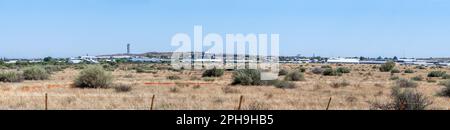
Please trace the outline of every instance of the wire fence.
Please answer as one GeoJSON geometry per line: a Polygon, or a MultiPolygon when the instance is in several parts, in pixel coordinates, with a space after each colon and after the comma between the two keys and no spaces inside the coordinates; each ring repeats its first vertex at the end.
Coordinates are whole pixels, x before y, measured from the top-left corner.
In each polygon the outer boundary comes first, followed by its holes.
{"type": "MultiPolygon", "coordinates": [[[[176,99],[171,99],[157,100],[158,96],[153,94],[149,95],[118,95],[96,94],[71,95],[69,94],[50,94],[47,93],[43,94],[34,94],[0,95],[0,109],[27,110],[164,110],[164,104],[161,106],[162,102],[175,102],[176,99]],[[160,103],[158,107],[155,105],[160,103]]],[[[332,107],[345,106],[351,108],[354,106],[367,106],[368,102],[366,101],[350,101],[334,100],[333,97],[324,97],[308,100],[299,100],[294,102],[313,107],[298,108],[301,109],[326,110],[330,110],[335,109],[332,107]]],[[[277,109],[276,104],[259,104],[254,102],[250,102],[250,98],[246,99],[244,94],[226,101],[232,104],[231,107],[224,109],[241,110],[258,110],[260,109],[265,110],[268,108],[263,105],[277,109]]],[[[282,102],[288,104],[294,104],[291,102],[280,99],[275,99],[270,102],[278,103],[282,102]]],[[[192,102],[179,101],[176,103],[194,103],[190,105],[199,105],[192,102]]],[[[167,106],[167,109],[177,109],[169,106],[167,106]]],[[[410,103],[404,105],[414,105],[410,103]]],[[[361,109],[360,107],[356,107],[356,109],[361,109]]],[[[219,100],[216,102],[224,102],[219,100]]],[[[369,107],[364,109],[370,109],[369,107]]]]}

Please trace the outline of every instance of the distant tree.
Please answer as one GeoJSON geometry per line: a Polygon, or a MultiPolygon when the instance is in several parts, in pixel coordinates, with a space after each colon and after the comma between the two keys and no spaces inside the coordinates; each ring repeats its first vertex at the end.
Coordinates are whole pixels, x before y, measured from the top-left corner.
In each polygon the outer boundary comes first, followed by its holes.
{"type": "Polygon", "coordinates": [[[394,56],[393,59],[394,61],[398,61],[398,57],[396,56],[394,56]]]}
{"type": "Polygon", "coordinates": [[[362,56],[360,56],[359,59],[361,60],[365,60],[368,59],[362,56]]]}
{"type": "Polygon", "coordinates": [[[384,58],[380,56],[376,59],[378,60],[382,60],[384,58]]]}
{"type": "Polygon", "coordinates": [[[42,60],[45,62],[49,62],[53,61],[53,58],[51,57],[46,57],[42,60]]]}

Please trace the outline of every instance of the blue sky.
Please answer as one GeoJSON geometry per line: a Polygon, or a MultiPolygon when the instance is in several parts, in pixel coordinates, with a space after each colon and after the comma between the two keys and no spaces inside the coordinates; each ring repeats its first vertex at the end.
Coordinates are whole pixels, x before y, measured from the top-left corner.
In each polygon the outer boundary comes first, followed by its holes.
{"type": "Polygon", "coordinates": [[[310,56],[314,53],[323,56],[365,56],[376,57],[380,56],[435,57],[450,57],[450,1],[446,0],[244,0],[107,0],[0,0],[0,57],[19,58],[29,58],[49,56],[58,57],[68,57],[88,54],[93,55],[125,52],[126,43],[132,43],[132,52],[137,53],[152,51],[172,51],[177,48],[170,46],[171,37],[176,33],[182,32],[192,34],[194,25],[202,25],[205,33],[213,32],[224,35],[228,33],[280,33],[280,51],[282,55],[295,55],[299,54],[310,56]]]}

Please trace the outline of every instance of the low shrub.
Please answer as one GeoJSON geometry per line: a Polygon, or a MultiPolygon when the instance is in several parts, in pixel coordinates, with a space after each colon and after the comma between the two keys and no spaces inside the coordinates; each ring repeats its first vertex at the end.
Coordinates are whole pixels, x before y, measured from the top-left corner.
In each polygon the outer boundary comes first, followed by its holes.
{"type": "Polygon", "coordinates": [[[306,68],[302,67],[301,68],[300,66],[299,71],[303,73],[306,72],[306,68]]]}
{"type": "Polygon", "coordinates": [[[392,61],[389,61],[381,65],[379,69],[380,69],[381,72],[388,72],[392,70],[396,65],[396,63],[392,61]]]}
{"type": "Polygon", "coordinates": [[[32,66],[34,67],[29,67],[24,69],[23,72],[23,76],[25,80],[44,80],[49,79],[50,75],[44,68],[37,66],[32,66]]]}
{"type": "Polygon", "coordinates": [[[329,68],[327,69],[325,69],[322,74],[322,75],[327,76],[340,76],[343,74],[333,69],[329,68]]]}
{"type": "Polygon", "coordinates": [[[23,77],[21,73],[12,71],[7,71],[9,72],[0,72],[0,82],[22,82],[24,78],[23,77]]]}
{"type": "Polygon", "coordinates": [[[129,85],[123,84],[119,84],[114,86],[114,90],[117,92],[128,92],[132,91],[132,87],[129,85]]]}
{"type": "Polygon", "coordinates": [[[419,85],[415,82],[407,79],[400,79],[395,82],[396,87],[407,88],[414,88],[418,86],[419,85]]]}
{"type": "Polygon", "coordinates": [[[448,81],[444,81],[444,82],[440,84],[444,86],[444,88],[441,93],[441,95],[445,96],[450,97],[450,80],[446,80],[448,81]]]}
{"type": "Polygon", "coordinates": [[[347,67],[340,67],[335,70],[339,73],[350,73],[351,71],[351,69],[347,67]]]}
{"type": "Polygon", "coordinates": [[[401,73],[401,71],[399,69],[395,68],[391,70],[391,72],[392,74],[397,73],[401,73]]]}
{"type": "Polygon", "coordinates": [[[445,75],[447,73],[444,71],[433,71],[429,73],[428,76],[429,77],[441,77],[445,75]]]}
{"type": "Polygon", "coordinates": [[[391,95],[392,101],[385,104],[373,103],[371,104],[372,109],[389,110],[425,110],[428,106],[432,104],[432,101],[430,100],[422,94],[409,89],[401,90],[397,87],[393,87],[391,95]]]}
{"type": "Polygon", "coordinates": [[[287,81],[277,80],[273,81],[272,81],[271,85],[272,83],[276,88],[287,89],[291,89],[296,88],[296,87],[295,83],[287,81]]]}
{"type": "Polygon", "coordinates": [[[329,68],[333,68],[329,65],[323,65],[325,66],[321,66],[321,68],[325,69],[329,68]]]}
{"type": "Polygon", "coordinates": [[[288,71],[284,69],[280,69],[278,76],[279,75],[280,76],[287,75],[289,72],[288,71]]]}
{"type": "Polygon", "coordinates": [[[234,72],[233,77],[232,85],[261,85],[264,83],[261,80],[260,74],[261,74],[259,70],[253,69],[242,69],[240,70],[236,70],[238,71],[234,72]]]}
{"type": "Polygon", "coordinates": [[[410,69],[407,69],[403,72],[406,73],[414,73],[414,70],[410,69]]]}
{"type": "Polygon", "coordinates": [[[224,72],[224,70],[222,69],[218,69],[214,67],[214,68],[204,71],[202,75],[204,77],[219,77],[223,76],[224,72]]]}
{"type": "Polygon", "coordinates": [[[390,80],[399,80],[401,78],[397,76],[392,76],[391,75],[390,80]]]}
{"type": "Polygon", "coordinates": [[[330,86],[330,87],[335,88],[339,88],[348,86],[351,84],[347,81],[345,80],[341,80],[343,81],[335,82],[331,83],[330,86]]]}
{"type": "Polygon", "coordinates": [[[291,71],[293,72],[289,72],[285,77],[285,80],[288,81],[303,81],[305,80],[304,75],[304,74],[298,71],[291,71]]]}
{"type": "Polygon", "coordinates": [[[322,74],[324,70],[321,68],[315,68],[311,70],[312,73],[317,74],[322,74]]]}
{"type": "Polygon", "coordinates": [[[424,77],[420,75],[418,76],[412,77],[411,80],[418,81],[423,81],[424,79],[424,77]]]}
{"type": "Polygon", "coordinates": [[[110,72],[105,71],[102,67],[98,66],[89,66],[84,69],[83,69],[75,80],[74,83],[75,87],[82,88],[106,88],[110,87],[112,83],[113,77],[110,72]]]}
{"type": "Polygon", "coordinates": [[[224,86],[226,87],[222,87],[222,91],[226,94],[231,93],[239,93],[239,90],[235,88],[233,88],[230,86],[224,86]]]}
{"type": "Polygon", "coordinates": [[[442,79],[450,79],[450,74],[444,74],[442,77],[442,79]]]}
{"type": "Polygon", "coordinates": [[[166,78],[170,80],[179,80],[182,78],[176,75],[171,75],[166,77],[166,78]]]}

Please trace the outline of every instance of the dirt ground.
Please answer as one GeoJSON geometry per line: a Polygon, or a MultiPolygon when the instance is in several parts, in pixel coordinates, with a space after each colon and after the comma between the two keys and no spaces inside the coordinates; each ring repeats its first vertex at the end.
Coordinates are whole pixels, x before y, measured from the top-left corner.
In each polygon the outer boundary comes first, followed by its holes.
{"type": "MultiPolygon", "coordinates": [[[[312,68],[321,66],[321,64],[282,64],[283,69],[291,70],[302,66],[308,69],[305,73],[306,81],[295,82],[297,87],[293,89],[282,89],[271,86],[230,86],[232,79],[232,71],[226,71],[224,76],[216,78],[202,78],[202,71],[182,70],[184,71],[159,70],[153,73],[137,73],[133,70],[118,69],[112,72],[114,76],[114,83],[129,84],[133,89],[129,92],[117,92],[113,89],[84,89],[72,87],[73,80],[78,74],[80,70],[69,68],[53,74],[49,80],[27,81],[16,83],[0,83],[0,109],[29,109],[36,110],[45,109],[45,94],[47,93],[48,109],[62,109],[66,110],[89,109],[103,110],[107,109],[120,110],[124,109],[139,110],[150,110],[152,101],[152,96],[155,95],[153,110],[232,110],[238,107],[240,96],[243,96],[242,109],[257,110],[324,110],[331,96],[330,110],[366,110],[371,108],[371,102],[386,102],[390,100],[390,92],[394,82],[391,78],[391,72],[381,72],[372,65],[343,65],[352,69],[351,73],[340,76],[324,76],[311,73],[312,68]],[[330,85],[337,82],[346,82],[350,85],[336,88],[330,85]],[[176,75],[182,78],[178,80],[170,80],[166,78],[171,75],[176,75]]],[[[417,81],[419,86],[415,89],[429,98],[433,103],[428,109],[450,110],[450,98],[437,95],[444,87],[438,84],[444,79],[437,78],[427,79],[427,73],[435,69],[450,72],[448,68],[435,68],[417,69],[413,66],[397,66],[401,71],[410,68],[417,72],[411,74],[403,73],[394,74],[395,76],[408,79],[420,75],[426,78],[422,81],[417,81]],[[428,82],[433,80],[437,82],[428,82]]]]}

